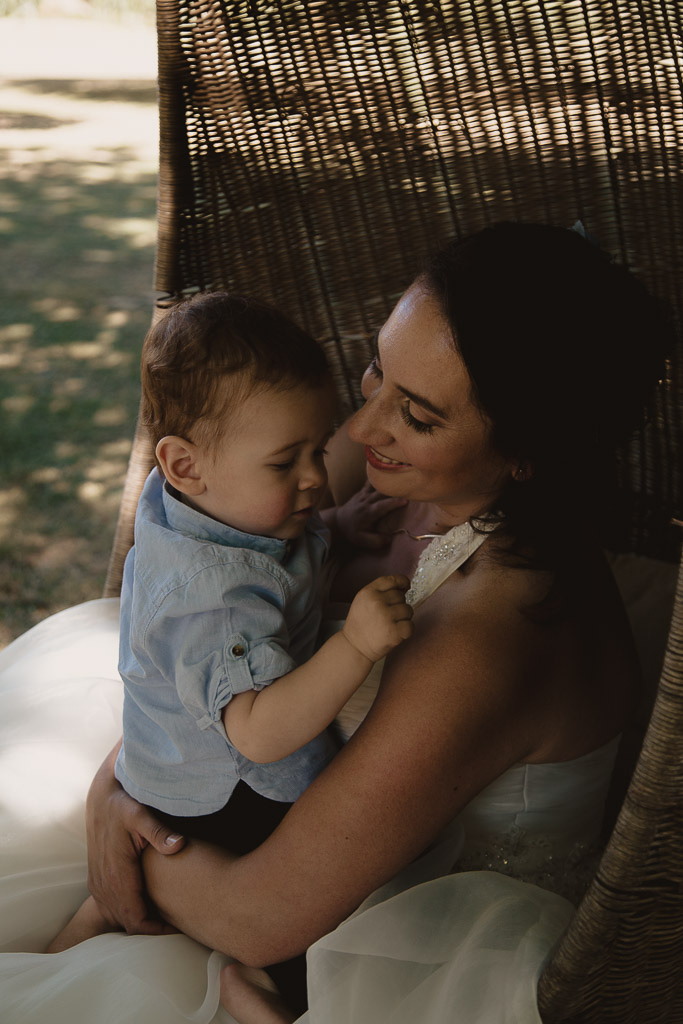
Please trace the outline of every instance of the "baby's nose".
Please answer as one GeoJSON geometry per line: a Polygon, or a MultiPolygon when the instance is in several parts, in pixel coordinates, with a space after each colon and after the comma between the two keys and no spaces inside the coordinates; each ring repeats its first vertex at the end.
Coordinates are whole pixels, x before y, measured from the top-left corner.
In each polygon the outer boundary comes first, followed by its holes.
{"type": "Polygon", "coordinates": [[[299,484],[299,489],[303,490],[316,489],[322,488],[327,483],[327,474],[324,468],[311,467],[301,478],[299,484]]]}

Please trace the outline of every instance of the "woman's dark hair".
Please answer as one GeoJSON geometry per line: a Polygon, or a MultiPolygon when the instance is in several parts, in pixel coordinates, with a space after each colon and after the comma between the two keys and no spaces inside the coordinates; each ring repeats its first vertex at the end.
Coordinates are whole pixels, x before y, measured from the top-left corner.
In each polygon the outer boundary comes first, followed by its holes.
{"type": "Polygon", "coordinates": [[[493,444],[500,453],[530,468],[525,481],[508,480],[499,501],[514,553],[531,552],[531,565],[558,569],[578,518],[598,520],[598,494],[610,470],[616,445],[627,440],[640,422],[656,381],[663,374],[665,353],[671,344],[671,327],[661,305],[634,276],[576,231],[535,224],[500,223],[440,250],[422,278],[442,306],[473,383],[474,399],[493,424],[493,444]]]}
{"type": "Polygon", "coordinates": [[[196,442],[214,445],[221,436],[233,406],[253,390],[260,388],[287,390],[298,385],[319,388],[331,378],[323,350],[313,338],[268,304],[239,295],[222,292],[202,293],[176,304],[151,327],[143,345],[141,365],[142,392],[141,421],[146,427],[153,445],[166,435],[175,434],[196,442]]]}

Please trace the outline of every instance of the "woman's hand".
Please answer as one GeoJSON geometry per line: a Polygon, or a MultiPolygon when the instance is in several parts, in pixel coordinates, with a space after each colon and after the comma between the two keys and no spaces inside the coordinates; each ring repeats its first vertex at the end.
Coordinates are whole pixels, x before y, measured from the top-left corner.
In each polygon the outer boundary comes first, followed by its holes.
{"type": "Polygon", "coordinates": [[[345,503],[337,507],[334,514],[334,525],[343,539],[355,546],[372,549],[378,549],[387,545],[391,538],[392,534],[381,530],[380,522],[390,512],[407,504],[406,499],[387,497],[377,492],[367,480],[365,485],[345,503]]]}
{"type": "Polygon", "coordinates": [[[161,854],[173,854],[184,847],[184,839],[165,826],[145,807],[127,795],[114,777],[114,765],[118,751],[118,745],[106,758],[91,784],[86,803],[86,816],[88,859],[88,887],[98,906],[109,922],[123,928],[130,934],[167,934],[176,930],[154,915],[146,896],[140,861],[141,852],[150,844],[161,854]]]}

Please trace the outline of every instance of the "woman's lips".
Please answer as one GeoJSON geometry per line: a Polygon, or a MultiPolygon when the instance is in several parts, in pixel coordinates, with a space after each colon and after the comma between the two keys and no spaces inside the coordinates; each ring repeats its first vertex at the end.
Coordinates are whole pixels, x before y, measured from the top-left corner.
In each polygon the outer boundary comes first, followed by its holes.
{"type": "Polygon", "coordinates": [[[393,471],[407,468],[408,464],[396,461],[382,455],[370,446],[365,446],[365,454],[367,462],[375,468],[386,471],[393,471]]]}

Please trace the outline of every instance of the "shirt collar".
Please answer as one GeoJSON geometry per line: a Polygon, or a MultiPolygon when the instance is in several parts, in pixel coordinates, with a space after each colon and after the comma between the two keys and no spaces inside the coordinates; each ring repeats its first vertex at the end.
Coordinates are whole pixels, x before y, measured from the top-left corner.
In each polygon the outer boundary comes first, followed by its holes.
{"type": "Polygon", "coordinates": [[[291,552],[292,542],[287,540],[249,534],[222,523],[183,503],[178,492],[165,480],[162,492],[162,499],[165,515],[170,527],[178,532],[192,537],[196,539],[233,547],[245,548],[267,554],[282,563],[291,552]]]}

